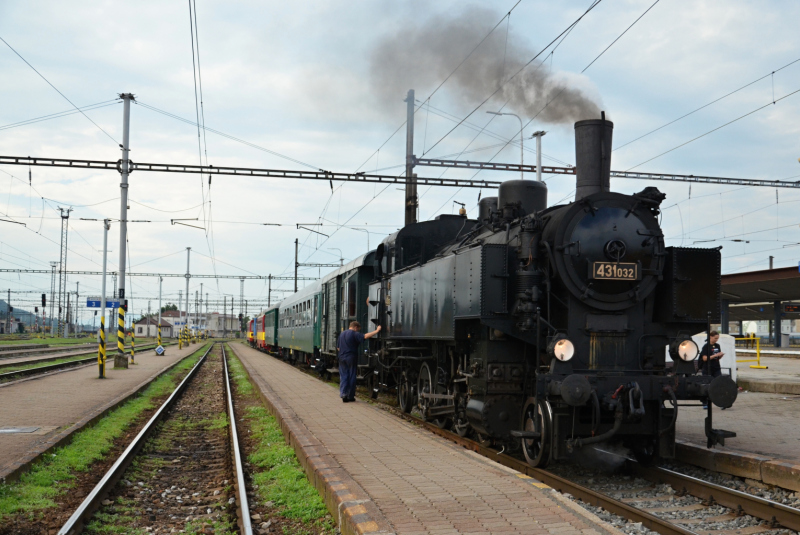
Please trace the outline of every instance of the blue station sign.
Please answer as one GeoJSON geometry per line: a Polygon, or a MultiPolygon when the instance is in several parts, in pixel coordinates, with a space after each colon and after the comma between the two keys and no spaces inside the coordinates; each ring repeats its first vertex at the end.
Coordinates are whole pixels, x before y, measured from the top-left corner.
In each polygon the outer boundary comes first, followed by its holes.
{"type": "MultiPolygon", "coordinates": [[[[87,297],[86,308],[102,308],[101,296],[91,296],[87,297]]],[[[119,308],[120,304],[120,300],[109,297],[106,297],[106,308],[119,308]]]]}

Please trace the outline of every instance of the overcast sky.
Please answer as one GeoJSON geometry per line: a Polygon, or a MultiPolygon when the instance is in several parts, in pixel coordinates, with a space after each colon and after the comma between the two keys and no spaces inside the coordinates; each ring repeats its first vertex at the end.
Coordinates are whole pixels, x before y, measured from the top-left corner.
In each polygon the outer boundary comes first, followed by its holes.
{"type": "MultiPolygon", "coordinates": [[[[515,117],[486,115],[503,107],[529,121],[541,108],[542,99],[566,91],[524,129],[526,163],[535,163],[531,133],[544,129],[544,165],[574,164],[573,120],[592,110],[604,110],[615,123],[612,169],[749,178],[800,180],[800,93],[778,100],[800,89],[800,61],[778,71],[800,57],[800,5],[795,1],[733,1],[661,0],[585,72],[580,73],[652,4],[653,0],[603,0],[554,49],[550,47],[516,77],[503,84],[575,20],[590,4],[589,0],[557,2],[523,0],[504,18],[517,0],[484,2],[470,6],[459,1],[198,2],[197,17],[205,126],[297,160],[291,161],[210,132],[203,148],[210,164],[261,168],[402,173],[405,144],[404,120],[406,91],[414,87],[418,101],[425,100],[496,24],[500,23],[464,65],[416,113],[415,154],[518,163],[519,145],[499,146],[520,131],[515,117]],[[629,145],[624,144],[762,77],[750,86],[629,145]],[[679,146],[763,106],[767,107],[686,145],[679,146]],[[456,122],[474,111],[465,124],[451,132],[456,122]]],[[[6,2],[0,2],[0,36],[77,106],[107,103],[82,115],[76,114],[10,128],[4,126],[72,109],[72,105],[0,41],[0,154],[117,161],[122,129],[122,105],[114,101],[118,93],[132,92],[140,103],[131,110],[131,159],[141,162],[198,164],[198,128],[143,107],[148,105],[194,122],[196,111],[188,2],[6,2]]],[[[134,272],[184,273],[187,247],[192,247],[192,273],[291,275],[296,237],[302,262],[330,263],[357,257],[403,224],[403,191],[397,186],[334,183],[333,193],[328,182],[214,177],[209,193],[208,179],[196,175],[135,172],[130,176],[130,219],[151,221],[129,225],[129,264],[134,272]],[[321,222],[321,236],[295,226],[321,222]],[[169,224],[171,218],[198,219],[185,222],[207,230],[169,224]]],[[[663,221],[668,245],[723,246],[723,273],[768,267],[768,255],[776,256],[776,266],[797,265],[800,237],[800,191],[756,188],[612,179],[612,190],[629,194],[651,185],[667,193],[663,221]]],[[[23,222],[27,227],[0,221],[0,267],[46,269],[59,256],[60,207],[71,207],[68,269],[100,270],[103,224],[80,218],[119,218],[119,173],[34,167],[30,188],[27,168],[0,164],[0,218],[23,222]]],[[[420,187],[420,220],[451,212],[458,200],[474,214],[479,190],[420,187]]],[[[127,284],[135,313],[157,305],[158,279],[135,278],[127,284]]],[[[0,289],[49,291],[50,276],[1,274],[0,289]]],[[[574,176],[546,177],[551,204],[572,200],[574,176]]],[[[239,292],[239,280],[203,281],[211,300],[239,292]]],[[[70,276],[69,290],[99,295],[99,277],[70,276]]],[[[267,283],[247,280],[244,291],[248,300],[266,300],[267,283]]],[[[109,232],[109,269],[117,269],[119,226],[109,232]]],[[[164,281],[165,301],[175,301],[184,279],[164,281]]],[[[501,180],[519,178],[514,173],[480,172],[478,178],[501,180]]],[[[419,167],[419,176],[441,176],[442,169],[419,167]]],[[[475,172],[447,170],[444,177],[471,177],[475,172]]],[[[305,268],[301,272],[313,277],[329,269],[305,268]]],[[[193,279],[190,294],[200,290],[200,279],[193,279]]],[[[288,280],[273,287],[291,288],[288,280]]]]}

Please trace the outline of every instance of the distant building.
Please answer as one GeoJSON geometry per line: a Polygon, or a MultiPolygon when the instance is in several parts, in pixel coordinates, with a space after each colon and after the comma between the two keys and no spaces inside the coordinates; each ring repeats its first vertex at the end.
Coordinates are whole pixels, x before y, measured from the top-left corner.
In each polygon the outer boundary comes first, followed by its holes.
{"type": "Polygon", "coordinates": [[[24,324],[19,318],[15,318],[11,317],[0,320],[0,334],[14,334],[19,332],[20,326],[24,328],[24,324]]]}
{"type": "MultiPolygon", "coordinates": [[[[135,335],[138,336],[152,338],[156,338],[158,334],[158,321],[157,317],[148,317],[136,323],[135,335]]],[[[172,324],[162,318],[161,323],[161,330],[162,338],[172,338],[173,327],[172,324]]]]}
{"type": "MultiPolygon", "coordinates": [[[[239,323],[238,316],[213,312],[214,313],[189,314],[188,325],[193,332],[204,331],[211,337],[220,337],[224,336],[226,332],[230,336],[239,330],[239,323]]],[[[168,322],[173,328],[172,336],[176,337],[180,334],[180,330],[187,325],[186,316],[185,312],[172,310],[162,312],[162,321],[168,322]]],[[[166,336],[162,326],[162,337],[166,336]]]]}

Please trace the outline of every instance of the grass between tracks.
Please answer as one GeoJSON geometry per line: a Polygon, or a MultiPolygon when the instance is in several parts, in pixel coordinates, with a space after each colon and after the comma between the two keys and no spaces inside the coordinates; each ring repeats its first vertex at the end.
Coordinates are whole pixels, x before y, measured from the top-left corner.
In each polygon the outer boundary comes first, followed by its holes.
{"type": "Polygon", "coordinates": [[[87,472],[94,462],[99,460],[110,451],[114,443],[142,413],[155,407],[155,400],[168,395],[177,385],[181,376],[196,363],[206,348],[204,346],[189,357],[183,360],[168,372],[151,383],[143,393],[111,412],[90,428],[78,432],[67,446],[61,447],[36,462],[30,471],[22,475],[18,481],[0,484],[0,522],[12,514],[24,513],[33,518],[43,510],[57,506],[56,499],[74,487],[77,479],[76,472],[87,472]]]}
{"type": "MultiPolygon", "coordinates": [[[[317,491],[308,480],[291,447],[287,445],[277,421],[259,401],[243,367],[232,351],[228,351],[228,364],[231,377],[238,395],[251,401],[242,408],[245,426],[240,430],[240,435],[249,427],[250,434],[249,438],[254,445],[247,458],[250,465],[253,488],[257,494],[259,503],[274,503],[276,514],[287,519],[297,520],[311,528],[313,533],[334,531],[333,523],[322,499],[317,491]]],[[[301,526],[294,526],[283,531],[290,533],[309,533],[301,526]]]]}

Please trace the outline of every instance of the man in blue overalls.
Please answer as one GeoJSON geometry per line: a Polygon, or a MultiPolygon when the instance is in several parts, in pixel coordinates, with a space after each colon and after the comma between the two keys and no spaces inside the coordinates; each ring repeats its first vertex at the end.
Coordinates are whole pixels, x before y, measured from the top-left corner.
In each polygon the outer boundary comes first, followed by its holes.
{"type": "Polygon", "coordinates": [[[337,343],[340,376],[340,396],[345,403],[355,401],[356,383],[358,356],[358,348],[363,341],[376,335],[382,329],[379,325],[375,331],[364,334],[360,333],[360,323],[356,321],[352,321],[349,325],[349,329],[344,331],[339,335],[337,343]]]}

